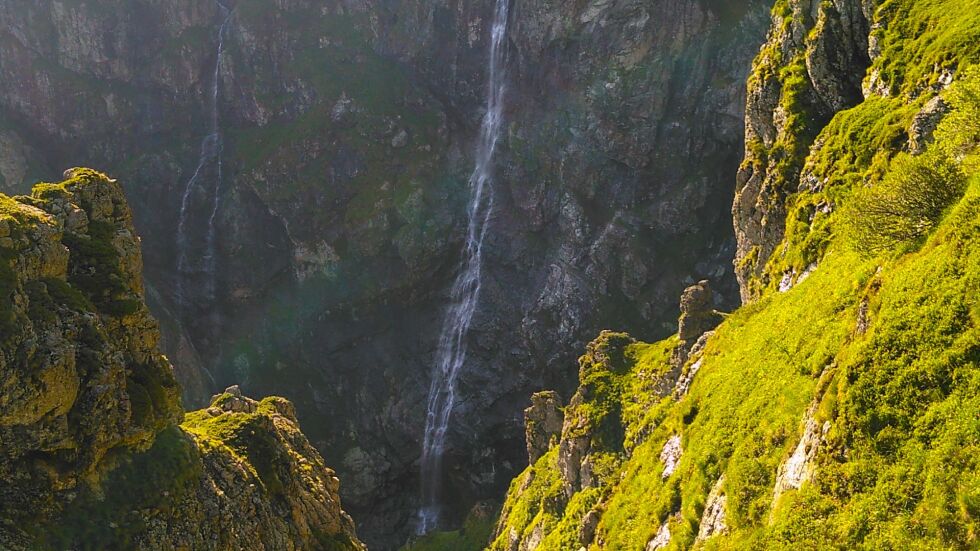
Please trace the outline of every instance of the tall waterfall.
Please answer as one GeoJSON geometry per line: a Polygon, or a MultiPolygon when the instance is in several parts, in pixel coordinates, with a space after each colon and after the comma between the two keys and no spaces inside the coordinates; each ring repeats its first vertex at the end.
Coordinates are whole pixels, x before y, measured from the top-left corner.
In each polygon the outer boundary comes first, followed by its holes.
{"type": "Polygon", "coordinates": [[[216,249],[216,220],[219,210],[223,176],[223,143],[219,113],[220,73],[225,44],[226,31],[233,12],[221,2],[216,1],[221,18],[218,34],[218,41],[210,93],[208,134],[202,139],[197,167],[185,186],[182,196],[177,229],[177,302],[182,311],[186,305],[186,284],[192,276],[203,276],[206,295],[211,300],[215,295],[216,249]],[[192,236],[197,230],[203,230],[205,234],[203,254],[194,252],[195,245],[192,241],[192,236]],[[193,212],[208,212],[207,220],[195,219],[193,212]]]}
{"type": "Polygon", "coordinates": [[[475,157],[475,168],[469,179],[471,195],[467,213],[468,219],[465,250],[460,271],[451,290],[451,302],[442,326],[435,367],[428,396],[427,415],[421,462],[421,507],[418,514],[416,532],[422,536],[437,527],[440,515],[443,456],[445,451],[446,435],[456,396],[458,375],[465,362],[467,353],[466,338],[478,300],[481,287],[482,249],[493,207],[493,197],[489,187],[492,183],[492,162],[501,130],[505,87],[505,44],[509,15],[509,0],[496,0],[492,29],[485,114],[482,121],[475,157]]]}

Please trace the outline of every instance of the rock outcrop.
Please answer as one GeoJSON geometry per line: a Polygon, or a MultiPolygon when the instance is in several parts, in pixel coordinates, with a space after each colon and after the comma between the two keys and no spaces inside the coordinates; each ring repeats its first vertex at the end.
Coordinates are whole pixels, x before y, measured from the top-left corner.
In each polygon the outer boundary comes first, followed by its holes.
{"type": "MultiPolygon", "coordinates": [[[[686,288],[680,299],[680,314],[677,334],[681,344],[674,351],[672,357],[672,365],[679,373],[697,348],[703,348],[705,342],[702,341],[704,335],[716,327],[722,321],[723,317],[714,307],[714,297],[709,281],[704,280],[686,288]]],[[[693,379],[693,373],[689,374],[693,379]]],[[[687,385],[692,381],[688,380],[687,385]]]]}
{"type": "Polygon", "coordinates": [[[724,491],[724,483],[725,479],[723,475],[714,485],[711,492],[708,496],[699,526],[695,546],[712,537],[726,533],[728,529],[727,522],[727,512],[726,507],[727,501],[727,497],[724,491]]]}
{"type": "Polygon", "coordinates": [[[340,508],[337,479],[300,431],[292,405],[279,397],[258,402],[229,394],[218,397],[207,410],[184,415],[171,365],[158,349],[159,330],[144,301],[141,249],[121,185],[89,169],[71,169],[61,184],[38,184],[30,196],[0,197],[0,425],[0,547],[7,549],[122,548],[145,549],[361,549],[349,517],[340,508]]]}
{"type": "Polygon", "coordinates": [[[614,453],[622,449],[624,430],[620,418],[620,405],[613,402],[611,408],[591,408],[592,400],[597,399],[613,378],[624,375],[629,364],[626,358],[626,348],[635,341],[627,335],[610,332],[604,332],[590,344],[580,360],[580,387],[567,405],[558,451],[558,466],[566,496],[569,498],[578,491],[595,486],[599,481],[594,470],[594,459],[602,453],[614,453]]]}
{"type": "Polygon", "coordinates": [[[708,280],[704,280],[687,288],[681,296],[680,305],[681,314],[678,323],[678,338],[687,346],[691,346],[705,333],[716,327],[721,322],[721,317],[714,308],[713,294],[708,280]]]}
{"type": "Polygon", "coordinates": [[[167,360],[157,351],[157,327],[143,301],[140,248],[121,187],[98,173],[81,169],[67,172],[65,183],[38,185],[30,197],[0,197],[0,256],[0,314],[3,338],[0,347],[0,475],[7,482],[0,490],[4,511],[41,517],[54,512],[64,495],[105,468],[105,461],[119,450],[145,451],[159,431],[180,421],[179,389],[167,360]]]}
{"type": "Polygon", "coordinates": [[[525,430],[529,464],[533,464],[552,447],[556,445],[562,432],[564,418],[561,406],[561,401],[557,393],[553,391],[545,391],[533,394],[530,407],[525,410],[525,430]]]}
{"type": "Polygon", "coordinates": [[[738,243],[735,264],[743,303],[756,298],[769,285],[773,275],[765,273],[767,264],[783,237],[786,220],[786,197],[798,189],[804,161],[818,133],[834,114],[863,101],[862,82],[871,61],[869,46],[870,23],[876,2],[872,0],[789,0],[774,9],[768,38],[755,62],[748,83],[748,96],[745,114],[745,157],[738,174],[733,212],[735,231],[738,243]]]}

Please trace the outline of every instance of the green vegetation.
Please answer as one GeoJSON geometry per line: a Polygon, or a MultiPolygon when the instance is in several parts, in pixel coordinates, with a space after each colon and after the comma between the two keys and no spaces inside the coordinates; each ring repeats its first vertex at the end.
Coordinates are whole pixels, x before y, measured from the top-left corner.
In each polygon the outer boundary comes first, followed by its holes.
{"type": "Polygon", "coordinates": [[[874,30],[881,52],[868,74],[876,75],[891,96],[917,97],[939,83],[944,74],[954,73],[980,60],[980,0],[887,0],[882,2],[875,18],[882,23],[874,30]]]}
{"type": "MultiPolygon", "coordinates": [[[[642,549],[663,522],[670,522],[673,548],[687,548],[693,543],[709,490],[724,473],[729,535],[710,541],[721,548],[826,548],[906,549],[911,547],[973,549],[977,543],[980,424],[975,416],[980,380],[980,314],[975,295],[980,276],[980,200],[973,193],[962,200],[921,250],[879,265],[834,247],[818,271],[790,293],[770,296],[731,315],[710,342],[690,395],[678,402],[667,399],[650,409],[644,419],[624,417],[626,430],[639,436],[618,469],[603,479],[611,484],[576,494],[563,509],[548,505],[563,502],[555,448],[514,482],[503,511],[508,527],[520,534],[541,523],[547,532],[545,549],[566,549],[557,542],[573,541],[583,514],[598,501],[603,513],[598,529],[608,549],[642,549]],[[827,388],[816,417],[831,424],[815,481],[784,495],[776,509],[771,509],[776,472],[798,441],[802,419],[818,388],[827,388]],[[674,433],[682,436],[683,457],[676,473],[663,482],[659,455],[665,441],[674,433]],[[862,303],[868,303],[870,326],[865,334],[857,329],[862,303]]],[[[653,401],[649,393],[630,391],[618,397],[624,404],[653,401]]],[[[636,374],[651,367],[629,361],[628,373],[636,374]]]]}
{"type": "MultiPolygon", "coordinates": [[[[276,430],[269,415],[277,413],[276,403],[283,399],[276,397],[268,397],[260,401],[254,413],[238,412],[229,412],[213,417],[205,410],[187,413],[182,428],[199,438],[204,450],[216,448],[230,452],[241,461],[262,483],[271,496],[282,496],[285,489],[282,481],[290,477],[280,469],[288,468],[289,458],[280,455],[287,453],[286,448],[274,441],[276,430]]],[[[232,395],[225,394],[216,399],[215,404],[219,405],[225,401],[233,399],[232,395]]]]}
{"type": "MultiPolygon", "coordinates": [[[[786,196],[786,237],[767,267],[770,277],[820,264],[811,276],[784,294],[765,289],[760,299],[729,316],[706,345],[698,374],[686,397],[661,399],[653,386],[634,385],[648,373],[664,373],[672,343],[632,344],[633,353],[605,364],[613,369],[581,371],[583,404],[571,403],[569,415],[587,419],[582,432],[594,436],[599,420],[616,420],[602,430],[625,435],[620,450],[609,440],[598,485],[565,497],[556,447],[514,480],[503,509],[501,535],[491,548],[504,550],[511,534],[524,539],[541,530],[541,550],[576,549],[582,521],[590,510],[601,514],[596,531],[602,549],[643,549],[665,523],[673,534],[667,549],[689,549],[695,542],[709,493],[723,475],[727,532],[703,542],[705,549],[975,549],[980,545],[980,306],[980,71],[966,67],[977,60],[976,9],[972,2],[887,1],[877,14],[885,52],[873,67],[892,88],[892,97],[872,97],[828,120],[802,154],[800,184],[786,196]],[[919,155],[905,153],[913,118],[938,90],[934,86],[946,68],[958,68],[958,81],[942,95],[952,109],[935,132],[935,142],[919,155]],[[812,463],[814,477],[774,498],[779,469],[799,443],[808,414],[823,435],[812,463]],[[675,473],[664,480],[660,455],[666,441],[679,434],[683,453],[675,473]]],[[[793,59],[784,65],[778,51],[762,51],[753,79],[779,75],[784,110],[806,117],[805,105],[787,97],[800,67],[793,59]]],[[[811,130],[805,118],[776,149],[763,150],[754,158],[776,166],[800,151],[791,145],[811,130]]],[[[781,2],[774,13],[791,18],[787,3],[781,2]]]]}
{"type": "MultiPolygon", "coordinates": [[[[87,231],[83,232],[66,231],[62,238],[70,253],[70,263],[73,267],[67,282],[79,290],[104,313],[112,316],[125,317],[138,311],[142,304],[141,298],[135,295],[128,286],[119,252],[113,242],[116,236],[117,227],[109,221],[95,219],[89,221],[87,231]]],[[[94,192],[92,188],[111,185],[105,175],[90,169],[77,169],[69,180],[58,183],[40,183],[35,186],[30,197],[23,200],[41,208],[51,201],[60,200],[68,201],[74,191],[82,209],[90,213],[95,206],[85,203],[94,192]]]]}
{"type": "Polygon", "coordinates": [[[68,506],[58,521],[38,527],[32,535],[40,549],[73,549],[97,551],[130,549],[135,537],[145,530],[140,511],[153,510],[164,512],[180,503],[182,497],[193,490],[203,471],[201,459],[192,440],[178,428],[172,427],[158,434],[152,447],[146,452],[129,457],[121,456],[119,462],[103,482],[100,491],[86,488],[68,506]]]}
{"type": "Polygon", "coordinates": [[[478,551],[484,548],[490,539],[494,526],[492,516],[479,516],[471,514],[466,520],[462,528],[456,531],[433,533],[420,538],[404,546],[401,551],[478,551]]]}
{"type": "Polygon", "coordinates": [[[947,208],[960,199],[966,191],[967,179],[959,165],[933,147],[930,152],[919,156],[903,154],[895,159],[886,177],[878,185],[856,191],[844,213],[845,230],[853,246],[859,251],[870,256],[893,250],[902,245],[915,242],[927,235],[939,221],[947,208]]]}

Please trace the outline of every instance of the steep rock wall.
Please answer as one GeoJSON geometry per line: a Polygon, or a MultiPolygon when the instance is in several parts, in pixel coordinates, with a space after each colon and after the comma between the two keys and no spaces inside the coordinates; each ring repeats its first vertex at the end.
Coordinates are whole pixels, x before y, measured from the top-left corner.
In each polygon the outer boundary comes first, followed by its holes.
{"type": "MultiPolygon", "coordinates": [[[[490,2],[233,2],[221,60],[215,60],[222,9],[210,0],[169,3],[99,1],[80,4],[50,1],[2,6],[8,32],[0,36],[0,127],[22,145],[3,152],[6,186],[64,164],[92,162],[123,176],[146,247],[147,282],[189,401],[203,406],[209,391],[238,382],[250,391],[280,393],[294,399],[308,434],[342,473],[346,502],[380,544],[396,544],[412,520],[417,455],[432,355],[460,245],[466,178],[483,89],[490,2]],[[211,297],[197,272],[187,276],[189,298],[178,306],[175,235],[183,193],[196,167],[207,122],[216,65],[224,174],[217,213],[216,292],[211,297]]],[[[496,494],[525,461],[520,414],[532,389],[557,388],[569,395],[575,386],[568,360],[596,331],[609,326],[652,338],[672,332],[678,294],[687,283],[710,277],[722,305],[735,302],[736,291],[729,264],[734,248],[726,211],[741,150],[744,77],[765,25],[765,2],[686,1],[545,2],[516,2],[508,50],[507,130],[494,189],[498,210],[487,243],[487,279],[471,338],[471,359],[461,382],[462,395],[450,438],[449,476],[455,499],[465,505],[496,494]]],[[[189,195],[196,219],[208,219],[211,182],[189,195]]],[[[198,235],[191,254],[203,256],[203,236],[198,235]]]]}
{"type": "Polygon", "coordinates": [[[217,397],[208,410],[189,414],[184,425],[178,385],[168,360],[158,351],[159,329],[144,302],[141,249],[121,186],[104,175],[88,169],[72,169],[61,184],[38,184],[30,196],[0,197],[0,321],[3,337],[0,349],[0,474],[6,482],[0,490],[0,546],[5,549],[124,548],[152,549],[195,548],[222,549],[362,549],[349,517],[340,509],[337,478],[299,430],[292,404],[275,397],[258,402],[231,393],[217,397]]]}

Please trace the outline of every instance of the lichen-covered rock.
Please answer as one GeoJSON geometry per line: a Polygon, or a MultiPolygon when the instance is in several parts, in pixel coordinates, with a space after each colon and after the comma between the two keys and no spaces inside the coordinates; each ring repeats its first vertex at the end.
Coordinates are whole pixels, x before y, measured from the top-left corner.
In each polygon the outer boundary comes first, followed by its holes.
{"type": "Polygon", "coordinates": [[[553,446],[557,443],[562,431],[563,423],[563,413],[561,407],[561,401],[557,393],[553,391],[545,391],[533,394],[530,407],[525,410],[525,425],[527,449],[530,464],[534,463],[553,446]]]}
{"type": "Polygon", "coordinates": [[[798,187],[803,162],[819,130],[839,111],[857,104],[862,100],[862,80],[871,61],[868,40],[874,1],[850,0],[788,0],[774,8],[768,39],[756,59],[749,81],[745,120],[745,158],[738,173],[733,213],[737,242],[735,265],[743,302],[755,299],[770,282],[765,267],[783,237],[786,215],[785,197],[798,187]]]}
{"type": "Polygon", "coordinates": [[[566,496],[570,498],[575,493],[598,484],[593,468],[593,455],[621,451],[624,437],[624,429],[620,420],[620,405],[610,393],[615,387],[612,381],[625,373],[629,366],[626,356],[626,348],[636,341],[625,334],[606,331],[588,346],[585,354],[579,360],[579,388],[566,407],[558,454],[558,465],[566,496]]]}
{"type": "Polygon", "coordinates": [[[177,427],[184,417],[172,368],[158,348],[159,331],[144,302],[141,249],[121,187],[104,175],[88,169],[71,169],[62,183],[36,185],[31,196],[0,197],[0,479],[0,549],[124,548],[145,549],[361,549],[350,520],[340,508],[337,479],[299,430],[293,405],[281,398],[252,401],[233,388],[216,398],[208,409],[188,415],[184,427],[177,427]]]}
{"type": "Polygon", "coordinates": [[[56,510],[57,504],[83,480],[99,478],[107,455],[146,449],[160,430],[180,420],[179,389],[168,362],[157,350],[158,330],[143,301],[140,249],[121,187],[97,172],[79,169],[66,173],[66,182],[38,185],[30,197],[1,197],[0,226],[6,235],[0,242],[0,322],[2,326],[0,351],[0,475],[6,482],[0,490],[0,501],[15,520],[20,514],[36,519],[56,510]]]}

